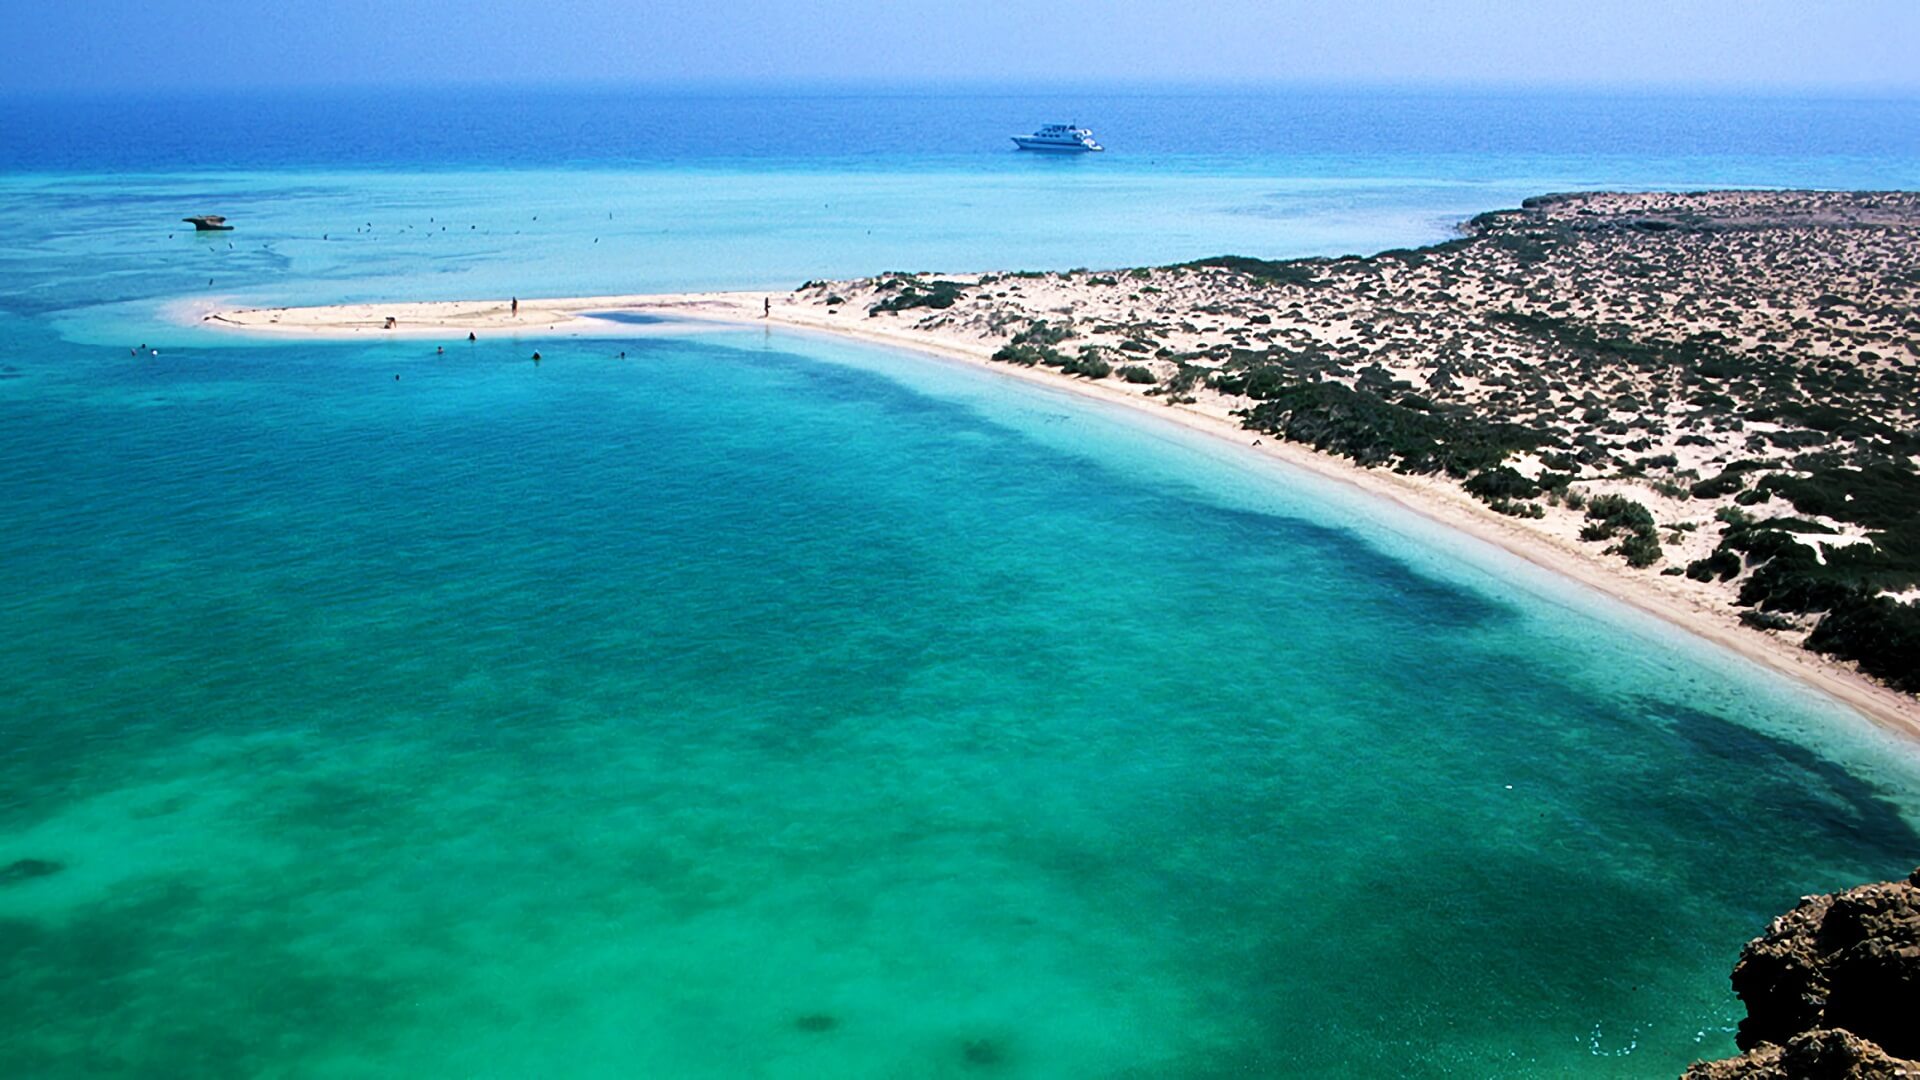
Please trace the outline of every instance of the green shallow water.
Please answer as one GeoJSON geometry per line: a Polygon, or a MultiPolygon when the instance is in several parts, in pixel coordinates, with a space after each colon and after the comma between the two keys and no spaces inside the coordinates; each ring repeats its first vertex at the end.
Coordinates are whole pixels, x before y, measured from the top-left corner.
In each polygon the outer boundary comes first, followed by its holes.
{"type": "Polygon", "coordinates": [[[1917,858],[1915,757],[1841,708],[1567,583],[1355,494],[1167,427],[934,361],[751,331],[545,345],[537,367],[521,345],[283,345],[170,348],[160,362],[85,356],[14,320],[9,340],[66,363],[17,365],[0,387],[0,504],[7,507],[0,670],[0,864],[47,859],[62,868],[0,887],[0,1075],[927,1077],[1660,1075],[1731,1048],[1728,972],[1741,944],[1801,893],[1905,872],[1917,858]]]}

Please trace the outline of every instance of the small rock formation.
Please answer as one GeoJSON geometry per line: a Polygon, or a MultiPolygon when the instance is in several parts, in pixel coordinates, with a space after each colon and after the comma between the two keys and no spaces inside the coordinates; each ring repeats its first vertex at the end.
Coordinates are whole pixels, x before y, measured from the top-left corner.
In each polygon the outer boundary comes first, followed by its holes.
{"type": "Polygon", "coordinates": [[[1794,910],[1773,920],[1764,934],[1748,943],[1731,977],[1734,988],[1749,1010],[1735,1037],[1746,1054],[1738,1058],[1693,1065],[1685,1080],[1783,1080],[1797,1078],[1846,1080],[1920,1076],[1920,1021],[1920,872],[1918,868],[1906,881],[1869,884],[1833,894],[1805,897],[1794,910]]]}
{"type": "Polygon", "coordinates": [[[181,219],[194,225],[197,231],[232,231],[233,226],[225,224],[226,219],[221,215],[196,215],[181,219]]]}

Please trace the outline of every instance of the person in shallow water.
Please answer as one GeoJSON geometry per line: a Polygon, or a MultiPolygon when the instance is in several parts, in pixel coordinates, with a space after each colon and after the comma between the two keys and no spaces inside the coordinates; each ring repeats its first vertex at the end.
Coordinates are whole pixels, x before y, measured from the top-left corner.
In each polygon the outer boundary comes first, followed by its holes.
{"type": "Polygon", "coordinates": [[[512,298],[511,299],[511,315],[517,318],[518,306],[517,296],[512,298]]]}

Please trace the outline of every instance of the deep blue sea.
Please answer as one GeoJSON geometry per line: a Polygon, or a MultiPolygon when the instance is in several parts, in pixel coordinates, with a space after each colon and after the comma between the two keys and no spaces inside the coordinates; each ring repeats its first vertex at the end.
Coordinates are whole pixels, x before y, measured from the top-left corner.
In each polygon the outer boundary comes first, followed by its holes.
{"type": "Polygon", "coordinates": [[[1550,190],[1727,186],[1920,187],[1920,110],[1914,101],[1332,90],[482,91],[0,103],[0,815],[0,1076],[816,1077],[1661,1076],[1732,1049],[1729,971],[1743,943],[1804,893],[1907,873],[1920,858],[1920,754],[1840,705],[1566,581],[1371,498],[1146,418],[930,358],[755,329],[633,326],[631,338],[306,343],[219,336],[172,321],[181,302],[291,303],[772,287],[891,269],[1040,269],[1369,251],[1444,239],[1462,218],[1550,190]],[[1005,136],[1064,119],[1090,125],[1110,152],[1070,160],[1015,154],[1005,136]],[[180,217],[221,212],[236,230],[196,236],[180,217]]]}

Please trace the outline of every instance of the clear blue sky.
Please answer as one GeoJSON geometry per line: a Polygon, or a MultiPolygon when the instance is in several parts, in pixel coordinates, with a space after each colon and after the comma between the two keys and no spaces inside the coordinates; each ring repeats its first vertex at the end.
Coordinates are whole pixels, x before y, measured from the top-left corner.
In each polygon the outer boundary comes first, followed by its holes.
{"type": "Polygon", "coordinates": [[[7,0],[5,34],[0,36],[0,92],[471,83],[682,82],[1418,82],[1920,90],[1920,0],[1114,0],[909,0],[95,0],[7,0]]]}

